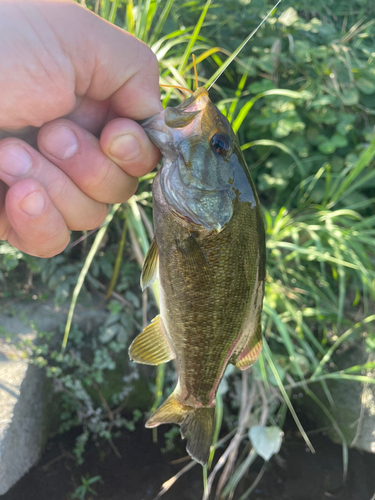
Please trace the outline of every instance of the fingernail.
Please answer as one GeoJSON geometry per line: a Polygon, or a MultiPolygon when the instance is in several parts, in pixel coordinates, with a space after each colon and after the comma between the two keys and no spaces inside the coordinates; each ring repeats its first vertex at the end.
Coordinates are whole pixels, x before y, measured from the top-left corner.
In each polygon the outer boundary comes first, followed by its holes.
{"type": "Polygon", "coordinates": [[[15,177],[19,177],[25,174],[30,168],[32,164],[32,158],[26,150],[20,146],[16,145],[10,145],[0,151],[0,170],[7,174],[15,177]]]}
{"type": "Polygon", "coordinates": [[[131,160],[135,158],[139,155],[141,150],[140,143],[134,135],[130,134],[125,134],[115,138],[112,142],[109,149],[109,153],[119,160],[131,160]]]}
{"type": "Polygon", "coordinates": [[[76,136],[74,132],[69,128],[65,126],[59,126],[51,130],[47,135],[44,140],[44,147],[47,152],[48,153],[56,158],[63,160],[69,159],[74,156],[78,149],[78,141],[76,136]]]}
{"type": "Polygon", "coordinates": [[[43,211],[45,207],[45,200],[43,194],[39,191],[35,191],[35,192],[28,194],[20,204],[21,209],[29,216],[36,216],[40,215],[43,211]]]}

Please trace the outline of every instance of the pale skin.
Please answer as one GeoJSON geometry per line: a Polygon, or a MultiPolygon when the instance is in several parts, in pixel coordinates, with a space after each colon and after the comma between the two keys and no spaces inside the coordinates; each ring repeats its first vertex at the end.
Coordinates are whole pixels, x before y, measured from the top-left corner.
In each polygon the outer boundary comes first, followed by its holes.
{"type": "Polygon", "coordinates": [[[87,230],[97,228],[106,217],[108,203],[125,202],[135,191],[138,184],[137,178],[151,171],[159,161],[159,152],[136,121],[156,114],[161,108],[158,81],[158,65],[155,57],[147,46],[125,32],[111,25],[70,0],[0,0],[0,239],[29,254],[41,257],[51,257],[63,251],[70,239],[70,230],[87,230]]]}

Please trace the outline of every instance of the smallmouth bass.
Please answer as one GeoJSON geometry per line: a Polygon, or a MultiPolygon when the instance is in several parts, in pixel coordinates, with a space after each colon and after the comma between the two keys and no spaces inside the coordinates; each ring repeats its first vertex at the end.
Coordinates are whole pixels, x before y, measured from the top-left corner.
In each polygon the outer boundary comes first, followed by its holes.
{"type": "Polygon", "coordinates": [[[168,108],[141,123],[154,144],[161,150],[163,158],[162,165],[153,182],[153,197],[155,237],[146,256],[142,272],[141,283],[143,289],[159,277],[160,313],[133,342],[129,350],[130,357],[134,362],[155,365],[174,359],[178,376],[176,389],[147,421],[146,427],[154,427],[164,423],[178,423],[183,437],[187,437],[187,452],[201,464],[207,463],[213,436],[215,417],[215,394],[229,362],[243,370],[252,365],[260,354],[262,343],[260,319],[264,292],[265,272],[265,240],[264,227],[259,201],[239,145],[228,121],[212,103],[205,88],[200,86],[190,98],[174,108],[168,108]]]}

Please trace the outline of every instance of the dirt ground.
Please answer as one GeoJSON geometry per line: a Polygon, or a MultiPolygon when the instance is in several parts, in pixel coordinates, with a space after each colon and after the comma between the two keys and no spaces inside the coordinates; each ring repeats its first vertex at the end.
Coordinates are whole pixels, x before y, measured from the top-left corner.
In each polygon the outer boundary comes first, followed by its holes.
{"type": "MultiPolygon", "coordinates": [[[[82,466],[77,466],[71,453],[77,431],[73,431],[49,442],[38,464],[6,494],[0,497],[3,500],[70,500],[75,490],[81,483],[81,476],[101,476],[101,480],[93,486],[98,495],[86,494],[84,500],[153,500],[158,493],[162,484],[180,470],[188,461],[173,463],[185,455],[181,445],[181,453],[173,452],[163,454],[160,449],[164,443],[153,444],[150,431],[139,425],[133,433],[129,432],[115,440],[115,445],[123,458],[118,458],[107,442],[101,445],[89,444],[85,461],[82,466]]],[[[286,439],[278,456],[273,458],[263,478],[254,492],[249,496],[250,500],[372,500],[375,490],[375,456],[350,450],[348,479],[345,486],[342,481],[342,448],[320,435],[312,435],[311,439],[316,450],[315,456],[308,452],[302,439],[295,435],[294,430],[286,433],[286,439]]],[[[163,500],[200,500],[202,496],[202,479],[200,466],[196,466],[180,478],[163,498],[163,500]]],[[[252,467],[244,484],[240,484],[236,497],[248,488],[262,467],[263,461],[259,459],[252,467]]]]}

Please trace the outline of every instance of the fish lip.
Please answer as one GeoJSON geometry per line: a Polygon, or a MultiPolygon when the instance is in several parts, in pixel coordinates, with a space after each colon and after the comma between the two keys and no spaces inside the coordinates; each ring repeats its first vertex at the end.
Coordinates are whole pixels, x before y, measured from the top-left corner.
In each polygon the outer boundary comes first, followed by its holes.
{"type": "Polygon", "coordinates": [[[203,86],[197,88],[193,94],[187,99],[183,102],[179,104],[179,105],[175,107],[183,111],[186,107],[187,108],[200,99],[201,96],[208,96],[209,95],[207,89],[203,86]]]}
{"type": "MultiPolygon", "coordinates": [[[[204,86],[197,88],[193,95],[178,105],[174,108],[187,113],[188,114],[193,114],[197,115],[203,111],[207,104],[205,101],[205,99],[203,100],[204,106],[189,111],[188,108],[193,107],[195,103],[201,103],[201,97],[208,97],[208,91],[204,86]]],[[[166,108],[159,112],[155,114],[148,118],[142,120],[138,120],[137,123],[145,129],[149,127],[147,126],[156,119],[155,118],[159,116],[162,117],[164,125],[169,128],[165,123],[164,116],[165,110],[169,108],[166,108]]]]}
{"type": "Polygon", "coordinates": [[[155,114],[148,118],[140,120],[136,120],[136,124],[137,123],[143,128],[145,128],[147,126],[147,122],[150,122],[154,120],[157,116],[162,114],[163,112],[164,114],[164,110],[163,110],[158,113],[155,114]]]}

